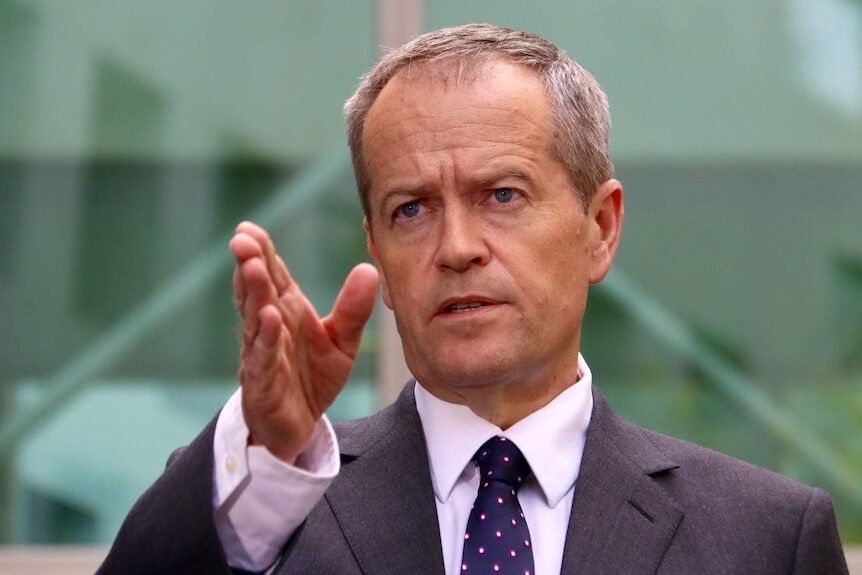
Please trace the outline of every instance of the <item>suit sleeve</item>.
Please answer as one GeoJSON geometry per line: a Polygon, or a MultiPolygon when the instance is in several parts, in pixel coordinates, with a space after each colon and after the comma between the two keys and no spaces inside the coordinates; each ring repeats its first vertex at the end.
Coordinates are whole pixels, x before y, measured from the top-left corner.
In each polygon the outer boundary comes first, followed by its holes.
{"type": "Polygon", "coordinates": [[[213,519],[212,495],[213,453],[213,438],[216,422],[215,418],[188,447],[174,456],[162,475],[137,501],[122,525],[105,561],[96,573],[105,575],[112,574],[130,575],[158,573],[167,574],[209,573],[215,575],[230,575],[231,571],[224,554],[213,519]]]}
{"type": "Polygon", "coordinates": [[[239,392],[228,401],[219,415],[188,447],[175,451],[170,457],[165,472],[139,500],[128,515],[99,573],[231,573],[263,572],[277,560],[284,546],[308,516],[338,472],[339,458],[334,431],[325,416],[318,424],[308,449],[298,459],[295,467],[276,460],[262,447],[247,447],[248,431],[242,418],[239,392]]]}
{"type": "Polygon", "coordinates": [[[242,415],[241,396],[238,390],[221,411],[216,427],[214,441],[213,507],[215,511],[215,525],[229,564],[246,572],[264,572],[277,560],[287,542],[316,506],[339,471],[340,463],[336,437],[325,415],[318,421],[308,447],[298,458],[295,465],[288,465],[270,454],[264,446],[247,446],[249,432],[242,415]]]}
{"type": "Polygon", "coordinates": [[[810,496],[800,528],[794,563],[793,574],[798,575],[813,575],[817,574],[832,575],[848,574],[848,570],[839,535],[834,510],[830,496],[823,490],[814,488],[810,496]]]}

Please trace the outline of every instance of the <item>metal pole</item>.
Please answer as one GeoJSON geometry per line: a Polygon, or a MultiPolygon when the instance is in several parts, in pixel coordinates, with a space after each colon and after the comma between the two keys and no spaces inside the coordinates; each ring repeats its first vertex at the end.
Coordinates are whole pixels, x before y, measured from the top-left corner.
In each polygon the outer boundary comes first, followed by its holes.
{"type": "MultiPolygon", "coordinates": [[[[405,383],[411,376],[404,360],[401,341],[397,331],[394,315],[381,301],[376,305],[378,337],[377,368],[378,401],[381,406],[387,405],[395,399],[405,383]]],[[[381,52],[400,46],[421,33],[424,26],[424,0],[377,0],[377,37],[378,47],[381,52]]]]}

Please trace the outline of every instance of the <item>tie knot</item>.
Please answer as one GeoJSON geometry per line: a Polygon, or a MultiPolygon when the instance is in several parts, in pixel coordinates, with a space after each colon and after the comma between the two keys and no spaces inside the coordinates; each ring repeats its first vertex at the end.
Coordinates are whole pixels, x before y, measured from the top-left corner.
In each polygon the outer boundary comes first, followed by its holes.
{"type": "Polygon", "coordinates": [[[527,461],[519,449],[511,440],[496,435],[484,443],[477,452],[474,459],[480,469],[480,486],[484,486],[489,481],[499,481],[507,484],[517,491],[528,477],[531,470],[527,461]]]}

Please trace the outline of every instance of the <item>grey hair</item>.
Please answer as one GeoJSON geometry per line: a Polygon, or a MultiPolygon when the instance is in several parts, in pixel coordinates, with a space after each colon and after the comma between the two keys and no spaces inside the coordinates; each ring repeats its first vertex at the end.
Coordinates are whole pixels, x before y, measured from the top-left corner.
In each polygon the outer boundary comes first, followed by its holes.
{"type": "Polygon", "coordinates": [[[363,76],[357,89],[344,105],[348,142],[363,211],[370,222],[369,189],[371,184],[363,153],[362,141],[365,119],[374,102],[387,83],[401,70],[414,64],[430,64],[444,61],[453,63],[461,76],[465,68],[496,59],[527,67],[535,72],[543,85],[550,103],[554,125],[553,150],[558,160],[564,165],[583,209],[587,209],[597,186],[614,176],[609,149],[610,118],[606,96],[593,76],[550,42],[534,34],[487,24],[469,24],[426,33],[384,55],[370,72],[363,76]]]}

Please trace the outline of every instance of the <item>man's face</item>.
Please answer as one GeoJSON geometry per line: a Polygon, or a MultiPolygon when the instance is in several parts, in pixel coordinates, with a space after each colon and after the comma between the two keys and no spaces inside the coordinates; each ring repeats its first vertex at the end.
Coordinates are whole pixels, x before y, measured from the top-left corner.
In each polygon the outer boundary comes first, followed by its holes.
{"type": "Polygon", "coordinates": [[[513,386],[523,391],[576,381],[580,331],[589,284],[603,278],[614,254],[603,242],[602,216],[594,205],[585,215],[565,170],[552,154],[552,117],[542,84],[530,70],[503,62],[492,62],[473,81],[451,84],[430,75],[399,73],[386,85],[369,112],[364,128],[363,143],[370,183],[370,220],[367,224],[369,251],[383,274],[383,299],[394,311],[408,366],[420,382],[438,397],[457,403],[468,388],[513,386]]]}

